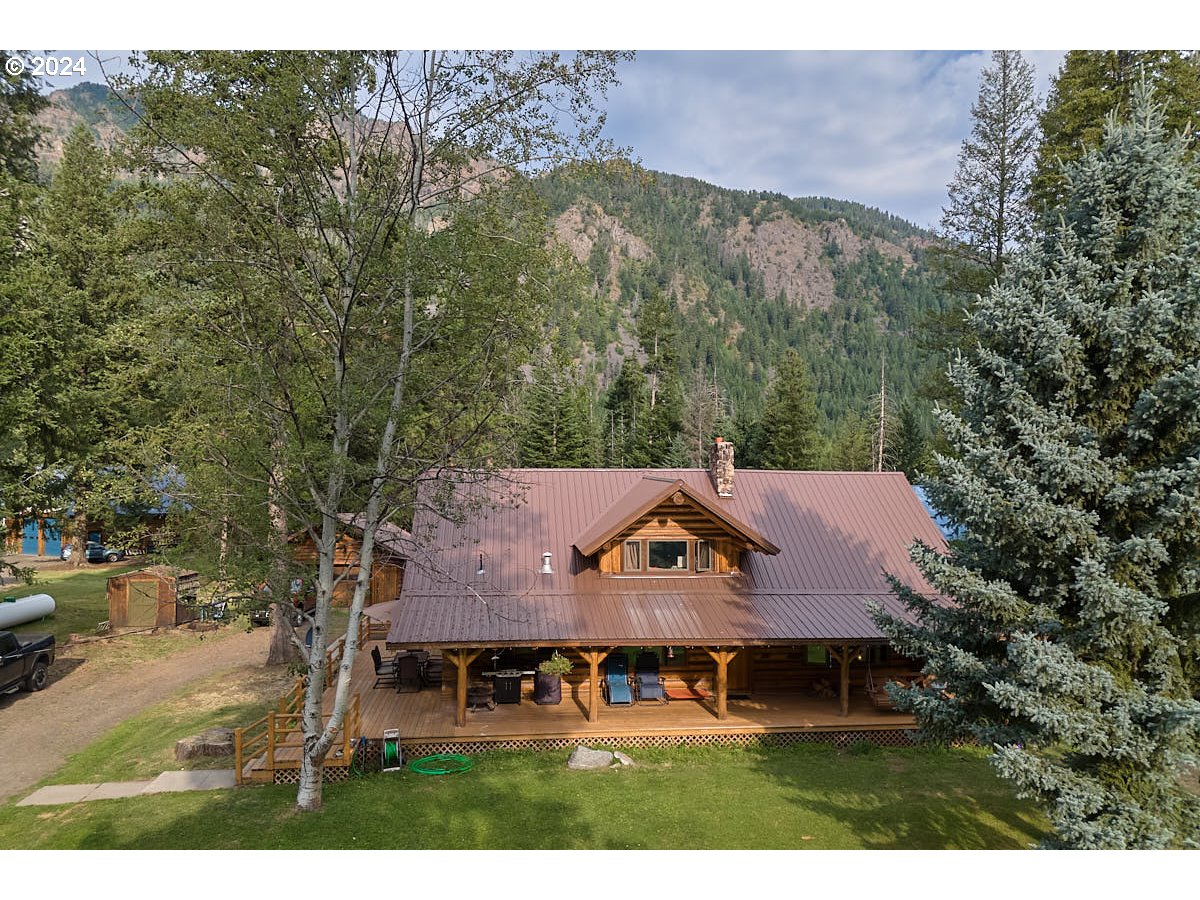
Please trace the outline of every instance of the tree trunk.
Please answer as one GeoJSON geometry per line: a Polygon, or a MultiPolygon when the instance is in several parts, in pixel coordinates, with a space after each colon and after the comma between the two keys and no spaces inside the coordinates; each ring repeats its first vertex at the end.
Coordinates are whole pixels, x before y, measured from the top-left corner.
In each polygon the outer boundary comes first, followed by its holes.
{"type": "Polygon", "coordinates": [[[323,778],[323,753],[315,758],[307,751],[310,741],[315,743],[320,736],[315,734],[306,737],[305,741],[306,749],[301,759],[300,778],[296,802],[296,808],[305,811],[312,811],[319,810],[323,804],[322,794],[323,778]]]}
{"type": "Polygon", "coordinates": [[[299,656],[293,640],[293,627],[291,621],[291,609],[289,603],[281,602],[271,602],[270,613],[271,638],[266,665],[287,665],[298,660],[299,656]]]}
{"type": "MultiPolygon", "coordinates": [[[[89,523],[87,515],[82,512],[77,512],[74,518],[70,536],[70,544],[72,548],[70,561],[73,568],[78,568],[86,565],[86,548],[89,523]]],[[[64,526],[63,531],[67,531],[64,526]]]]}

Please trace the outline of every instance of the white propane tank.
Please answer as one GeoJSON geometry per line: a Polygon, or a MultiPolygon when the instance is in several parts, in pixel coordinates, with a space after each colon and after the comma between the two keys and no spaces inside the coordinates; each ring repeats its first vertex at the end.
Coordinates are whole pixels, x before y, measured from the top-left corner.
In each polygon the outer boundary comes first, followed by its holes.
{"type": "Polygon", "coordinates": [[[0,628],[6,629],[33,621],[53,614],[55,610],[55,602],[49,594],[36,594],[25,597],[12,599],[7,596],[0,596],[0,628]]]}

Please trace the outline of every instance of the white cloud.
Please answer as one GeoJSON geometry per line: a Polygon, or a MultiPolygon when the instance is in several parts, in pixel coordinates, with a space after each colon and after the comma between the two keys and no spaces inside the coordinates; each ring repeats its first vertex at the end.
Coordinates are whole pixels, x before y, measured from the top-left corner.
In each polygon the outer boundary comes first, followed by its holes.
{"type": "MultiPolygon", "coordinates": [[[[620,71],[623,83],[610,97],[609,131],[619,143],[630,145],[646,166],[735,188],[778,191],[790,195],[825,195],[880,207],[926,226],[937,220],[960,144],[970,129],[970,107],[977,92],[979,71],[989,61],[986,51],[966,53],[871,52],[697,52],[643,53],[620,71]]],[[[1056,67],[1059,54],[1033,53],[1043,84],[1056,67]]]]}

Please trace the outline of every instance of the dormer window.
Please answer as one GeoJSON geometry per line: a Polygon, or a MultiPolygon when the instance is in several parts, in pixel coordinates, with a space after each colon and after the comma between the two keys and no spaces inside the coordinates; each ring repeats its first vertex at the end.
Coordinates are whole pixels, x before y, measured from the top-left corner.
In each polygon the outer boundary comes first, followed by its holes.
{"type": "Polygon", "coordinates": [[[722,575],[738,572],[740,554],[747,551],[775,555],[779,548],[734,517],[721,501],[704,495],[703,490],[690,487],[683,479],[670,479],[648,475],[636,483],[585,532],[574,541],[575,547],[583,557],[595,557],[601,575],[637,574],[654,576],[699,574],[722,575]]]}
{"type": "Polygon", "coordinates": [[[629,539],[622,542],[619,573],[668,573],[679,574],[712,572],[716,567],[714,563],[714,544],[707,540],[645,540],[629,539]]]}
{"type": "Polygon", "coordinates": [[[688,541],[684,540],[669,541],[655,540],[647,541],[648,549],[647,557],[649,570],[688,571],[688,541]]]}

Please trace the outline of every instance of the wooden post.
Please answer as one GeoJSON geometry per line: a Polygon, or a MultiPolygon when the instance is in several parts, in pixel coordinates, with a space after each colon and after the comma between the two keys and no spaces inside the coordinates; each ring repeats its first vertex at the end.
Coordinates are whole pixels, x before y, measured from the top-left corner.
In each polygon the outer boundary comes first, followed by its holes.
{"type": "Polygon", "coordinates": [[[849,714],[849,668],[851,660],[858,654],[860,648],[853,648],[848,645],[842,645],[839,653],[832,645],[827,648],[832,658],[840,664],[840,684],[839,688],[840,708],[840,715],[847,718],[849,714]]]}
{"type": "Polygon", "coordinates": [[[242,758],[243,754],[243,728],[237,728],[234,732],[235,754],[235,783],[240,786],[244,783],[243,770],[245,765],[242,758]]]}
{"type": "Polygon", "coordinates": [[[718,719],[723,720],[727,718],[728,664],[737,656],[738,650],[713,650],[705,647],[706,651],[715,662],[717,667],[716,676],[716,710],[718,719]]]}
{"type": "Polygon", "coordinates": [[[610,652],[612,648],[604,650],[578,650],[579,655],[589,666],[589,696],[588,723],[596,723],[599,719],[599,709],[600,693],[598,669],[600,662],[604,660],[610,652]]]}
{"type": "Polygon", "coordinates": [[[456,727],[463,727],[466,723],[466,708],[468,677],[467,673],[469,665],[481,654],[483,650],[468,651],[464,649],[457,650],[443,650],[443,658],[448,657],[456,667],[456,704],[455,723],[456,727]]]}

